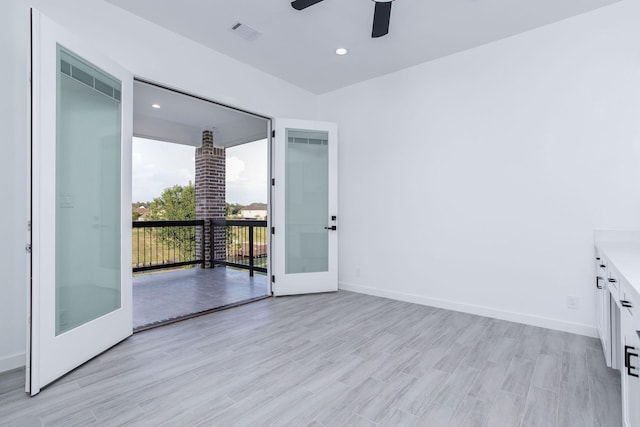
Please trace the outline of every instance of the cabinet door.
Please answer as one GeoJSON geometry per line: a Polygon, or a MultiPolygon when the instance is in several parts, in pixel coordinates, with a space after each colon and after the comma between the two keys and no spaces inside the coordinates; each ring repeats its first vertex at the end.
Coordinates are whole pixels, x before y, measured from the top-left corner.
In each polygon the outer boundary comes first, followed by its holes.
{"type": "MultiPolygon", "coordinates": [[[[607,345],[604,327],[604,304],[603,289],[596,289],[596,319],[598,332],[605,354],[607,353],[606,349],[607,345]]],[[[596,282],[599,283],[600,279],[599,275],[596,279],[596,282]]]]}
{"type": "Polygon", "coordinates": [[[611,351],[611,331],[610,308],[610,293],[607,287],[607,275],[606,266],[599,256],[596,260],[596,277],[595,281],[596,301],[596,318],[598,331],[607,367],[611,367],[612,352],[611,351]]]}
{"type": "Polygon", "coordinates": [[[604,321],[603,310],[604,300],[602,295],[603,285],[603,277],[599,273],[597,266],[596,268],[595,290],[596,294],[596,321],[599,335],[602,341],[603,337],[603,319],[604,321]]]}
{"type": "Polygon", "coordinates": [[[597,298],[599,302],[598,306],[599,330],[600,337],[607,366],[611,367],[611,361],[612,357],[611,346],[612,341],[611,336],[612,332],[611,328],[610,309],[610,293],[602,281],[601,283],[602,289],[598,290],[597,298]]]}
{"type": "Polygon", "coordinates": [[[623,354],[624,364],[621,375],[622,391],[623,426],[627,427],[636,427],[640,426],[640,355],[640,338],[633,322],[634,319],[626,313],[622,314],[622,332],[624,348],[623,354]]]}

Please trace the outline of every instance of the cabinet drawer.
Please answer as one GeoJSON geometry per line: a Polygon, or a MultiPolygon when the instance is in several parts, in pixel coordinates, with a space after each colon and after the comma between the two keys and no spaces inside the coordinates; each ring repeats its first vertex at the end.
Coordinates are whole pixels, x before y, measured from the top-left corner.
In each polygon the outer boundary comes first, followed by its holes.
{"type": "Polygon", "coordinates": [[[598,256],[596,259],[596,284],[599,289],[601,285],[604,288],[608,288],[608,281],[609,275],[607,266],[605,262],[605,259],[598,256]]]}
{"type": "Polygon", "coordinates": [[[619,303],[620,297],[620,279],[615,268],[607,263],[607,286],[609,287],[609,291],[613,297],[616,302],[619,303]]]}
{"type": "Polygon", "coordinates": [[[602,275],[603,277],[607,277],[608,273],[608,271],[606,263],[604,259],[599,257],[596,260],[597,275],[602,275]]]}
{"type": "Polygon", "coordinates": [[[606,280],[607,282],[607,286],[612,296],[617,303],[619,303],[620,291],[620,284],[618,279],[610,270],[608,276],[606,280]]]}
{"type": "Polygon", "coordinates": [[[627,284],[622,284],[620,292],[620,303],[621,309],[629,314],[635,327],[640,328],[640,307],[638,298],[634,292],[629,290],[627,284]]]}

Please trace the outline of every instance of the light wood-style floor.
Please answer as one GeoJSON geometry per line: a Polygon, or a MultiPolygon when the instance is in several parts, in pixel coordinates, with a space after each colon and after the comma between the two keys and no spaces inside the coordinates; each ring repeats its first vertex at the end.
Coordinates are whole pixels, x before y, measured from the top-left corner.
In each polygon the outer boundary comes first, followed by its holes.
{"type": "Polygon", "coordinates": [[[0,375],[0,425],[34,426],[151,425],[184,426],[201,425],[230,426],[258,425],[327,426],[462,426],[620,427],[620,384],[618,372],[606,369],[598,341],[590,338],[439,309],[341,291],[339,293],[270,299],[139,333],[30,398],[23,393],[23,371],[0,375]]]}

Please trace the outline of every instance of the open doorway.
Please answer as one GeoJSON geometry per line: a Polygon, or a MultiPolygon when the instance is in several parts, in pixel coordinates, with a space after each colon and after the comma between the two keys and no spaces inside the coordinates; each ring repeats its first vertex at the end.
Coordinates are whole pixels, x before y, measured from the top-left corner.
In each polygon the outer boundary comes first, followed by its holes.
{"type": "Polygon", "coordinates": [[[134,119],[132,216],[133,327],[137,331],[227,307],[242,304],[269,296],[269,223],[268,212],[269,166],[268,119],[143,81],[135,81],[134,86],[134,119]]]}

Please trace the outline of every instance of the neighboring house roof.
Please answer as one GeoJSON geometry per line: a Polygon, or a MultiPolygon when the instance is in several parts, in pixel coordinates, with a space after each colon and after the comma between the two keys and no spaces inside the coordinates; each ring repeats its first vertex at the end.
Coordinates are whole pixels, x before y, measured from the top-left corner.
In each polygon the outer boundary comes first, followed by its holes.
{"type": "Polygon", "coordinates": [[[134,212],[138,212],[139,214],[138,221],[142,221],[145,220],[147,215],[150,211],[150,209],[149,209],[144,206],[139,206],[141,207],[133,207],[132,210],[134,212]]]}
{"type": "Polygon", "coordinates": [[[135,208],[133,210],[138,212],[142,215],[143,215],[149,212],[149,209],[143,206],[139,206],[141,207],[135,208]]]}
{"type": "Polygon", "coordinates": [[[253,203],[249,205],[242,208],[241,211],[266,211],[267,209],[267,205],[263,203],[253,203]]]}

